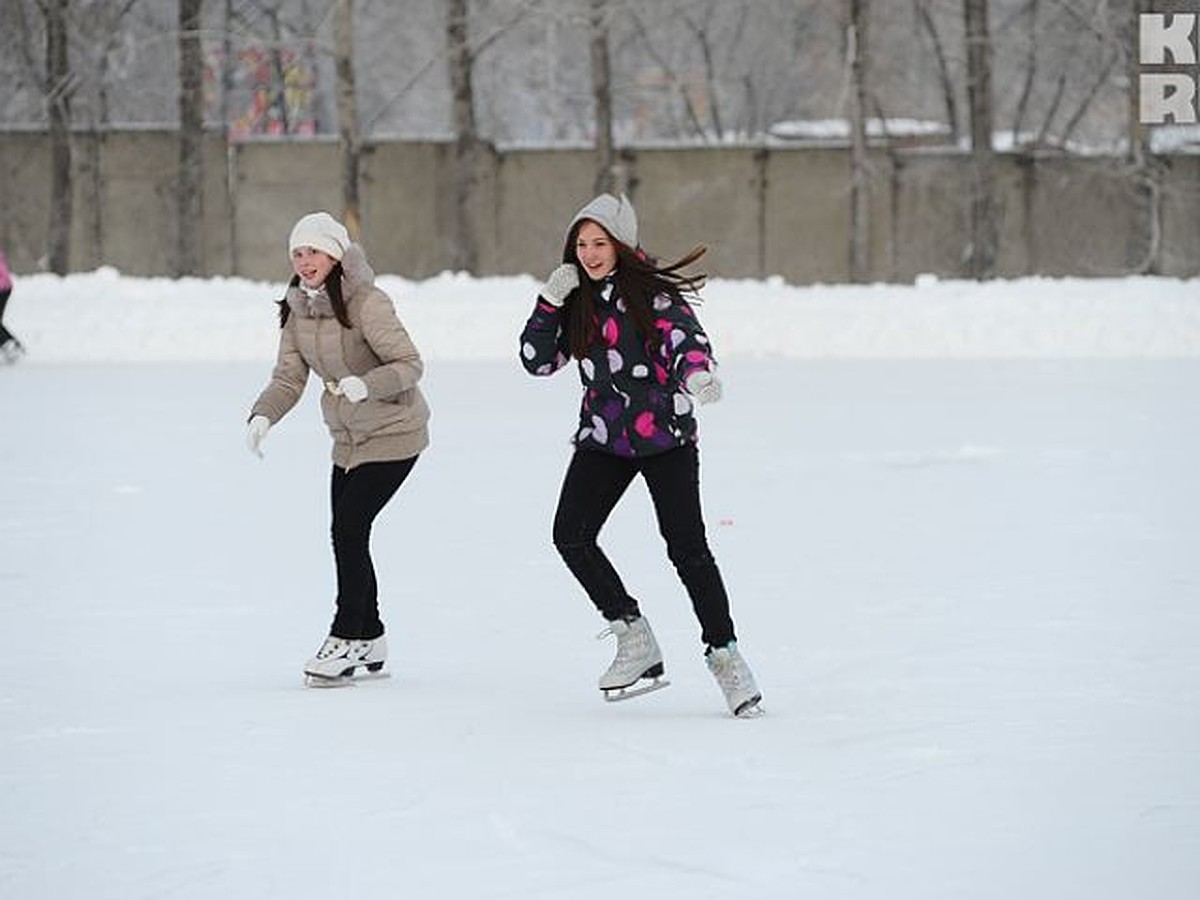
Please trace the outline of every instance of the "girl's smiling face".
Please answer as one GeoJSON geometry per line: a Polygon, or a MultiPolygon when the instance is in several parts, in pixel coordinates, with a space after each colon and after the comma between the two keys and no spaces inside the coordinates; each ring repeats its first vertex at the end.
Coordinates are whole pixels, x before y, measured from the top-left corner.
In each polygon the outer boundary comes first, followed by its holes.
{"type": "Polygon", "coordinates": [[[307,288],[313,289],[321,287],[338,261],[323,251],[307,246],[295,248],[291,255],[291,261],[293,270],[307,288]]]}
{"type": "Polygon", "coordinates": [[[606,277],[615,269],[617,262],[617,251],[613,240],[601,226],[590,220],[585,220],[579,229],[576,240],[575,250],[578,260],[590,279],[598,281],[606,277]]]}

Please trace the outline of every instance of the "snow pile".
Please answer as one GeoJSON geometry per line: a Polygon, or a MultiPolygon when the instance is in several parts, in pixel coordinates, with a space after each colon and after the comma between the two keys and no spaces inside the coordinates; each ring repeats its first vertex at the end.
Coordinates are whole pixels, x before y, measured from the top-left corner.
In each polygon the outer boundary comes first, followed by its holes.
{"type": "MultiPolygon", "coordinates": [[[[1200,355],[1200,282],[1147,277],[1095,280],[1035,278],[978,283],[922,277],[916,285],[790,286],[779,280],[713,280],[706,289],[700,315],[722,358],[854,359],[1007,358],[1193,358],[1200,355]]],[[[240,361],[271,359],[276,345],[277,320],[273,301],[282,293],[282,284],[231,278],[197,279],[134,278],[107,268],[67,277],[35,275],[19,277],[5,321],[29,348],[29,362],[240,361]]],[[[382,275],[379,283],[395,300],[403,318],[427,359],[493,361],[514,358],[516,339],[541,281],[529,276],[482,278],[446,273],[420,282],[382,275]]]]}

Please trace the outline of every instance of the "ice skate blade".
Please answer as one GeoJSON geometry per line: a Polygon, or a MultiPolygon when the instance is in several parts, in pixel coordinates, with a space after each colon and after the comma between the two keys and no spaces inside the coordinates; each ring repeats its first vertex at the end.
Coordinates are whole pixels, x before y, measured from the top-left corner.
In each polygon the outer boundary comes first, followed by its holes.
{"type": "Polygon", "coordinates": [[[384,671],[363,671],[350,674],[346,674],[335,676],[330,676],[305,673],[305,683],[306,687],[321,689],[348,687],[352,687],[358,682],[380,680],[390,678],[390,672],[384,671]]]}
{"type": "Polygon", "coordinates": [[[738,709],[733,712],[734,717],[741,719],[757,718],[765,715],[765,711],[761,705],[761,697],[758,697],[741,705],[738,709]]]}
{"type": "Polygon", "coordinates": [[[649,693],[669,686],[670,682],[661,676],[650,679],[642,679],[630,685],[620,688],[601,689],[607,702],[618,702],[649,693]]]}

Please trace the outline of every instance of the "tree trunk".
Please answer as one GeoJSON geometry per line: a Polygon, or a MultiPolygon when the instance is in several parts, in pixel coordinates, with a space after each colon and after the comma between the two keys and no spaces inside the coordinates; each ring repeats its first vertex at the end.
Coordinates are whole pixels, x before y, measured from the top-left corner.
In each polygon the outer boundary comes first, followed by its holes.
{"type": "Polygon", "coordinates": [[[867,47],[867,14],[868,0],[849,0],[846,50],[851,82],[850,99],[851,152],[851,229],[849,253],[850,280],[861,283],[870,279],[870,175],[867,151],[866,120],[866,91],[865,78],[867,47]]]}
{"type": "Polygon", "coordinates": [[[590,0],[590,48],[592,83],[595,112],[596,174],[593,193],[615,193],[618,189],[618,177],[612,125],[612,87],[608,39],[608,0],[590,0]]]}
{"type": "Polygon", "coordinates": [[[232,275],[240,275],[240,265],[237,190],[237,150],[232,140],[232,115],[231,96],[233,91],[235,68],[232,36],[234,0],[224,0],[223,15],[221,81],[221,116],[225,158],[225,187],[227,207],[229,212],[227,234],[229,249],[229,270],[232,275]]]}
{"type": "MultiPolygon", "coordinates": [[[[705,98],[713,134],[718,143],[722,141],[725,131],[722,115],[716,64],[713,52],[712,19],[715,8],[714,0],[709,0],[703,10],[703,19],[698,23],[685,13],[682,17],[682,22],[695,38],[699,46],[705,79],[705,98]]],[[[739,17],[743,25],[746,17],[744,10],[739,17]]],[[[702,130],[702,136],[707,140],[708,136],[707,132],[702,130]]]]}
{"type": "Polygon", "coordinates": [[[69,66],[67,22],[70,0],[48,0],[42,6],[46,24],[46,96],[50,145],[51,185],[47,253],[46,257],[49,270],[60,275],[68,274],[70,261],[70,241],[73,217],[72,155],[70,131],[70,100],[73,89],[73,78],[69,66]]]}
{"type": "Polygon", "coordinates": [[[720,111],[720,97],[717,87],[716,63],[713,57],[712,46],[705,32],[701,45],[702,55],[704,62],[707,99],[710,120],[718,142],[723,141],[725,129],[720,111]]]}
{"type": "Polygon", "coordinates": [[[284,38],[280,15],[280,6],[262,9],[269,22],[272,38],[269,54],[273,76],[275,90],[272,102],[278,117],[280,135],[292,134],[292,127],[287,99],[287,88],[285,67],[283,56],[284,38]]]}
{"type": "Polygon", "coordinates": [[[1157,274],[1161,268],[1163,200],[1161,188],[1162,164],[1154,157],[1149,144],[1149,129],[1141,122],[1139,90],[1140,63],[1139,52],[1140,14],[1154,11],[1154,0],[1133,0],[1126,29],[1129,65],[1128,138],[1126,171],[1130,180],[1134,200],[1141,213],[1141,225],[1130,233],[1127,254],[1127,270],[1139,274],[1157,274]]]}
{"type": "Polygon", "coordinates": [[[998,235],[994,180],[992,138],[994,114],[991,81],[991,48],[988,27],[988,0],[964,0],[964,7],[968,73],[967,92],[969,108],[972,156],[969,219],[970,242],[966,255],[966,271],[969,276],[981,280],[994,277],[996,264],[998,235]]]}
{"type": "Polygon", "coordinates": [[[1136,166],[1142,164],[1148,152],[1147,142],[1148,128],[1141,122],[1139,89],[1141,66],[1139,46],[1140,42],[1140,15],[1152,11],[1153,4],[1152,0],[1133,0],[1126,25],[1127,71],[1128,94],[1127,107],[1127,157],[1130,163],[1136,166]]]}
{"type": "Polygon", "coordinates": [[[334,20],[335,48],[335,65],[337,77],[337,101],[342,159],[342,190],[344,222],[353,240],[361,242],[360,176],[360,135],[358,125],[357,99],[354,68],[354,0],[338,0],[334,20]]]}
{"type": "Polygon", "coordinates": [[[938,67],[939,79],[942,90],[943,103],[946,110],[947,122],[951,132],[952,141],[956,147],[960,137],[960,126],[953,80],[950,75],[949,66],[940,35],[925,0],[914,0],[917,14],[923,27],[930,35],[938,67]]]}
{"type": "Polygon", "coordinates": [[[1026,50],[1026,60],[1022,87],[1015,111],[1012,130],[1012,142],[1015,147],[1022,143],[1022,132],[1033,88],[1037,78],[1038,70],[1039,24],[1039,0],[1029,0],[1025,13],[1028,18],[1028,34],[1026,50]]]}
{"type": "Polygon", "coordinates": [[[179,168],[177,186],[177,235],[175,276],[200,274],[204,261],[203,242],[203,112],[204,108],[203,83],[204,66],[200,38],[202,0],[179,0],[179,168]]]}
{"type": "Polygon", "coordinates": [[[453,162],[455,188],[453,200],[454,247],[452,253],[452,265],[455,270],[476,274],[479,266],[478,239],[471,207],[479,177],[480,148],[474,109],[472,79],[473,57],[468,41],[468,0],[447,0],[446,37],[455,139],[453,162]]]}

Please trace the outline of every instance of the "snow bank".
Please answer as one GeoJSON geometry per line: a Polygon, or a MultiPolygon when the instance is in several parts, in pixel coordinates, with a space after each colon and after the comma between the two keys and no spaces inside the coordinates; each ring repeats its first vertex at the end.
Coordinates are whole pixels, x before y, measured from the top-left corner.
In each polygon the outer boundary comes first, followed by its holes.
{"type": "MultiPolygon", "coordinates": [[[[790,286],[779,280],[713,280],[706,289],[700,314],[722,358],[1179,358],[1200,356],[1200,281],[1142,277],[1091,280],[1035,278],[978,283],[922,277],[916,285],[790,286]]],[[[230,278],[196,279],[134,278],[104,267],[94,272],[69,276],[37,275],[19,277],[5,321],[29,348],[29,362],[186,361],[267,360],[274,355],[277,325],[274,301],[281,293],[281,284],[230,278]]],[[[393,297],[424,355],[431,360],[500,360],[514,357],[516,339],[540,282],[529,276],[482,278],[446,273],[420,282],[382,275],[380,283],[393,297]]]]}

